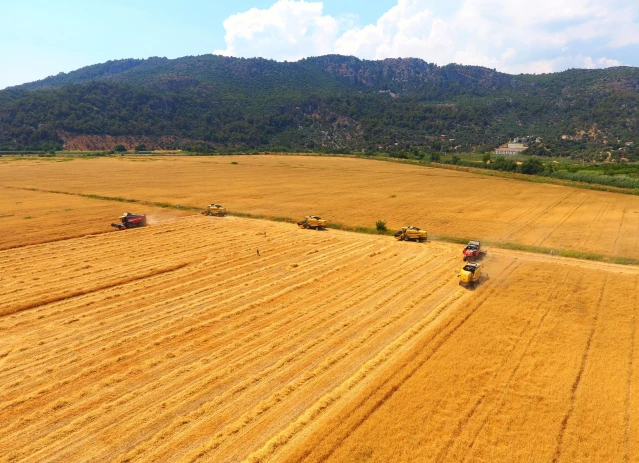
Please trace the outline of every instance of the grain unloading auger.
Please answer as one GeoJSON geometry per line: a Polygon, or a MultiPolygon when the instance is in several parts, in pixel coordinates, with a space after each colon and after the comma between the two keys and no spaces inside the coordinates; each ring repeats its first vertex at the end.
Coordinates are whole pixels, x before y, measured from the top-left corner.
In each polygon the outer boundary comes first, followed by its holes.
{"type": "Polygon", "coordinates": [[[131,228],[142,227],[146,225],[146,214],[134,214],[127,212],[119,217],[121,223],[112,223],[111,226],[120,230],[130,229],[131,228]]]}

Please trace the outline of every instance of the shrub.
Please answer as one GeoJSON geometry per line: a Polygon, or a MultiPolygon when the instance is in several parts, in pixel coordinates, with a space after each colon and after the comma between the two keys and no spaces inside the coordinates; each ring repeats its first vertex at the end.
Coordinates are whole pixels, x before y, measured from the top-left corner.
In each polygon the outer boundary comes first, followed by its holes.
{"type": "Polygon", "coordinates": [[[125,146],[121,144],[116,144],[113,149],[114,151],[119,153],[126,152],[127,150],[125,146]]]}
{"type": "Polygon", "coordinates": [[[544,171],[544,166],[541,161],[535,158],[529,158],[524,161],[521,165],[521,172],[524,174],[533,175],[538,174],[544,171]]]}
{"type": "Polygon", "coordinates": [[[441,158],[440,154],[436,152],[434,152],[430,154],[430,158],[432,162],[440,162],[441,158]]]}
{"type": "Polygon", "coordinates": [[[376,223],[376,230],[381,233],[386,232],[387,230],[386,221],[381,220],[377,220],[376,223]]]}

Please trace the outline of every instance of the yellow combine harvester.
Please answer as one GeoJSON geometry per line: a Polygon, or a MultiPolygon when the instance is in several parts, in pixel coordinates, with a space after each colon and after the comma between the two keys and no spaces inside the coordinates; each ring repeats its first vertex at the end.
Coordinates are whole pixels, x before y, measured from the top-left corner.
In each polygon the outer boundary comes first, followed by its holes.
{"type": "Polygon", "coordinates": [[[466,287],[472,288],[479,283],[488,276],[482,272],[482,268],[480,263],[467,263],[461,270],[459,276],[460,280],[459,285],[466,287]]]}
{"type": "Polygon", "coordinates": [[[394,235],[397,240],[411,241],[412,240],[420,242],[427,240],[427,231],[413,226],[408,226],[403,228],[399,231],[394,234],[394,235]]]}
{"type": "Polygon", "coordinates": [[[325,229],[326,225],[326,220],[322,219],[317,216],[306,216],[303,221],[297,223],[300,228],[313,229],[318,230],[325,229]]]}
{"type": "Polygon", "coordinates": [[[210,204],[207,209],[208,210],[202,211],[202,215],[215,216],[222,217],[226,215],[227,211],[226,208],[220,205],[216,204],[210,204]]]}

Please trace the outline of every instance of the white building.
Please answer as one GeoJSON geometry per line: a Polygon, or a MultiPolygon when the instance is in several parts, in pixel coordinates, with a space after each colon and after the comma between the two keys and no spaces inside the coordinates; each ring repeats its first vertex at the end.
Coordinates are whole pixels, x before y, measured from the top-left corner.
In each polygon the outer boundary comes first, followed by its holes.
{"type": "Polygon", "coordinates": [[[521,143],[510,143],[501,146],[495,150],[495,154],[507,154],[511,155],[518,154],[525,150],[528,147],[521,143]]]}

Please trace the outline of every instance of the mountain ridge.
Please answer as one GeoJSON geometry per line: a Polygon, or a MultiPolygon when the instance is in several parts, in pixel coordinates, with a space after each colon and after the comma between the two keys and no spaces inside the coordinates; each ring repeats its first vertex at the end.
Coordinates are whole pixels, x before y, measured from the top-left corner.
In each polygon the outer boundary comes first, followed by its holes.
{"type": "MultiPolygon", "coordinates": [[[[441,66],[415,58],[393,58],[376,61],[332,54],[283,63],[261,58],[234,58],[211,54],[170,59],[157,57],[108,61],[0,91],[0,150],[61,148],[73,137],[92,136],[94,148],[99,137],[118,137],[158,139],[157,147],[185,147],[213,150],[271,149],[311,150],[488,150],[514,137],[531,135],[554,142],[564,137],[573,138],[586,151],[635,140],[639,105],[639,68],[620,67],[597,70],[571,70],[550,74],[508,74],[484,67],[453,64],[441,66]]],[[[550,153],[554,146],[535,147],[539,154],[550,153]]]]}

